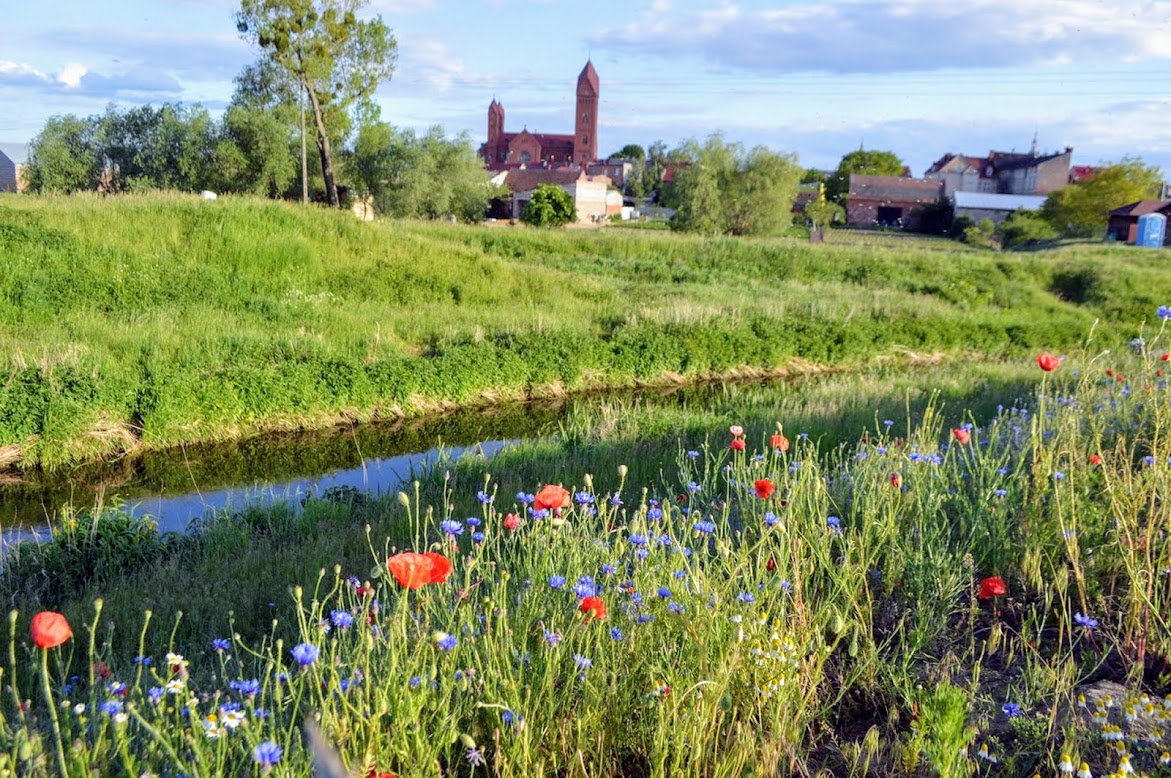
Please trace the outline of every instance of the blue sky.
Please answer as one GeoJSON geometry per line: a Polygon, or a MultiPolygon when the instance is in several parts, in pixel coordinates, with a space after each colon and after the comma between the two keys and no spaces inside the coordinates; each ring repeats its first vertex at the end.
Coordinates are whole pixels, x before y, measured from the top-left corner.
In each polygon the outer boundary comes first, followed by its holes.
{"type": "MultiPolygon", "coordinates": [[[[591,57],[601,80],[600,150],[662,139],[670,146],[720,129],[727,139],[796,153],[805,166],[833,167],[842,154],[858,147],[895,150],[918,174],[946,151],[982,155],[990,149],[1026,151],[1036,133],[1042,151],[1074,146],[1074,164],[1094,164],[1135,154],[1171,173],[1171,3],[1118,0],[869,0],[761,2],[754,0],[594,0],[581,5],[558,0],[372,0],[370,5],[393,29],[400,47],[396,74],[377,94],[385,120],[422,130],[438,123],[450,132],[468,131],[478,145],[486,134],[486,107],[494,96],[504,104],[507,130],[570,132],[576,75],[591,57]]],[[[197,102],[219,112],[231,97],[233,76],[256,56],[238,37],[233,22],[234,0],[58,0],[25,4],[0,25],[0,144],[25,144],[54,113],[100,113],[108,103],[197,102]]]]}

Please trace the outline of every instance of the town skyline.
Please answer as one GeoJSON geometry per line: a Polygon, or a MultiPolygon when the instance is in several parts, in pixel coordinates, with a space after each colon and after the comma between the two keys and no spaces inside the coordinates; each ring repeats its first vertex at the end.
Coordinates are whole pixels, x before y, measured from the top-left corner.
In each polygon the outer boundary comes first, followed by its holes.
{"type": "MultiPolygon", "coordinates": [[[[381,14],[399,41],[396,75],[375,94],[386,121],[420,130],[439,124],[450,133],[467,132],[475,146],[486,140],[487,108],[494,98],[507,108],[509,129],[548,133],[573,132],[574,82],[584,63],[593,61],[601,80],[597,150],[602,157],[629,143],[667,142],[668,147],[721,130],[727,140],[795,153],[804,167],[833,168],[843,154],[859,147],[894,150],[917,176],[943,154],[1029,150],[1035,136],[1041,152],[1073,146],[1075,164],[1092,165],[1134,155],[1171,172],[1171,88],[1163,77],[1171,50],[1171,2],[1131,2],[1104,9],[1100,3],[1074,0],[1054,9],[1050,3],[989,0],[966,9],[938,8],[924,0],[851,0],[829,4],[653,0],[629,6],[606,0],[591,5],[591,20],[564,24],[564,5],[534,0],[373,0],[369,11],[381,14]]],[[[110,101],[123,107],[162,102],[200,103],[218,115],[231,97],[233,76],[257,55],[234,33],[232,0],[176,0],[86,4],[69,0],[52,8],[32,8],[0,33],[0,102],[9,107],[0,120],[0,145],[26,144],[51,115],[101,113],[110,101]]]]}

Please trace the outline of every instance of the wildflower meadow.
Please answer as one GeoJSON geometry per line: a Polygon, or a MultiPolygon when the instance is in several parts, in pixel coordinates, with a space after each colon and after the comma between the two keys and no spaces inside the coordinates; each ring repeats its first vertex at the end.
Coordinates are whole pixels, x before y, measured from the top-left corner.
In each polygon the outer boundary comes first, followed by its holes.
{"type": "Polygon", "coordinates": [[[71,623],[55,612],[9,614],[0,706],[0,771],[10,775],[312,775],[315,756],[304,743],[306,725],[318,730],[349,773],[358,776],[545,776],[936,775],[1075,776],[1171,775],[1171,423],[1170,350],[1162,316],[1125,351],[1033,355],[1041,380],[1033,397],[1005,403],[994,416],[945,425],[937,407],[916,418],[880,418],[850,443],[825,450],[778,418],[774,429],[730,428],[698,448],[681,448],[653,483],[632,483],[625,465],[503,492],[494,476],[425,505],[418,483],[397,496],[398,543],[367,530],[369,565],[321,570],[316,586],[272,590],[295,604],[295,620],[274,619],[258,642],[228,631],[153,654],[154,635],[175,636],[177,614],[143,613],[136,649],[113,645],[98,601],[88,623],[71,623]]]}

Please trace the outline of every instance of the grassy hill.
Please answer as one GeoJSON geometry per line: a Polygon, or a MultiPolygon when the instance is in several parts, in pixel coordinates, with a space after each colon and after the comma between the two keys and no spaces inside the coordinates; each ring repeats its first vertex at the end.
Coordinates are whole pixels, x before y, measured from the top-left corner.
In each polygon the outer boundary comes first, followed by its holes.
{"type": "Polygon", "coordinates": [[[265,201],[156,195],[139,197],[0,198],[0,461],[49,467],[132,448],[231,437],[263,429],[324,425],[337,418],[420,413],[438,406],[599,386],[811,365],[854,365],[911,351],[1000,357],[1035,349],[1059,349],[1083,341],[1097,319],[1106,324],[1152,319],[1155,306],[1171,301],[1170,252],[1090,245],[1014,256],[979,252],[937,241],[812,245],[793,239],[758,240],[687,237],[648,230],[544,231],[395,222],[362,225],[349,215],[265,201]]]}

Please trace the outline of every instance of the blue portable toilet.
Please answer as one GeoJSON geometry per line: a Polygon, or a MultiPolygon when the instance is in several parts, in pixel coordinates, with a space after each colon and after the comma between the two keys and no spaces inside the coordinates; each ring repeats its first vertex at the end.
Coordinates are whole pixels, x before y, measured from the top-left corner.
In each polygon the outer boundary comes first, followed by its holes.
{"type": "Polygon", "coordinates": [[[1138,218],[1135,246],[1160,248],[1164,245],[1167,219],[1165,215],[1157,213],[1147,213],[1138,218]]]}

